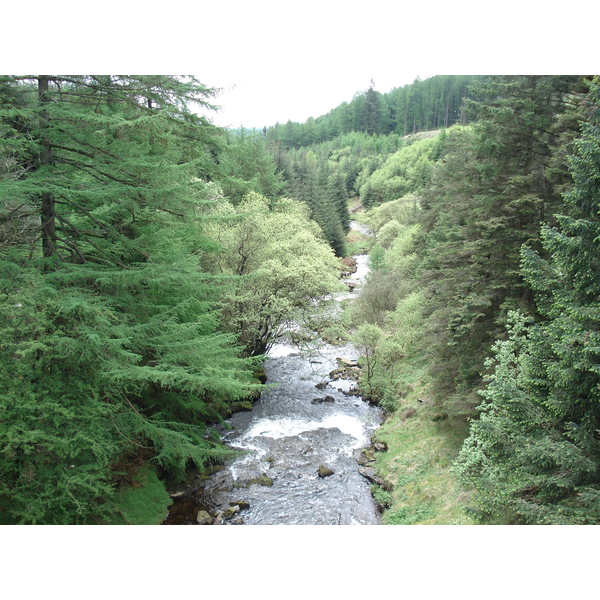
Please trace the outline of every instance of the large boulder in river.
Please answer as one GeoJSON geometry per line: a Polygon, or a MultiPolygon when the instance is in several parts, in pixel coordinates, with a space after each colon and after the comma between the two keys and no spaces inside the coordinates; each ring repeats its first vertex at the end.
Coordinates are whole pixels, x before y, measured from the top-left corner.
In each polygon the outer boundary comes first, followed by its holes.
{"type": "Polygon", "coordinates": [[[321,465],[318,470],[318,475],[320,478],[324,478],[330,476],[334,474],[334,471],[328,467],[324,466],[321,465]]]}
{"type": "Polygon", "coordinates": [[[357,461],[359,465],[366,466],[370,463],[375,461],[376,459],[374,455],[374,451],[372,447],[370,447],[361,450],[357,461]]]}
{"type": "Polygon", "coordinates": [[[331,380],[341,379],[347,379],[358,380],[360,376],[360,368],[356,360],[338,357],[336,360],[338,365],[339,366],[328,374],[331,380]]]}
{"type": "Polygon", "coordinates": [[[243,482],[246,487],[253,485],[259,485],[267,487],[271,487],[273,484],[273,479],[269,477],[265,474],[259,476],[243,482]]]}
{"type": "Polygon", "coordinates": [[[206,511],[205,510],[201,510],[197,513],[197,517],[196,519],[199,525],[209,525],[213,523],[213,519],[210,514],[206,511]]]}

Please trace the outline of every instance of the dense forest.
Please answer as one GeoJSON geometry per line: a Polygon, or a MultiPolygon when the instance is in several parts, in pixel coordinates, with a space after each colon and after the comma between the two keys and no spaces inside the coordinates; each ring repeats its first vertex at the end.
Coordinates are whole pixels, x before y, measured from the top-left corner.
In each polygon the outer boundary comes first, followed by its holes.
{"type": "Polygon", "coordinates": [[[182,479],[191,464],[202,470],[230,455],[215,426],[261,393],[261,358],[307,305],[341,288],[339,278],[351,255],[369,250],[371,272],[359,296],[329,327],[327,335],[360,347],[362,396],[383,407],[388,418],[375,436],[388,447],[375,464],[384,484],[371,487],[387,523],[591,524],[600,522],[600,80],[596,76],[438,76],[381,94],[372,86],[325,115],[300,123],[277,124],[261,132],[222,130],[198,114],[197,107],[211,108],[216,92],[193,78],[164,76],[17,76],[0,78],[0,285],[2,320],[0,363],[4,393],[0,401],[0,521],[4,523],[161,523],[170,500],[165,486],[182,479]],[[369,227],[371,237],[350,229],[351,218],[369,227]]]}

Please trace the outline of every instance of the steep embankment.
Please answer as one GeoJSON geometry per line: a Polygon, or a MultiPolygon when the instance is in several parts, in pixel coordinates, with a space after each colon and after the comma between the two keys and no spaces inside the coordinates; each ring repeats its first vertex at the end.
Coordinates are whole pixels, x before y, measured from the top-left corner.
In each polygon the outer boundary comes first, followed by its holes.
{"type": "MultiPolygon", "coordinates": [[[[374,440],[387,447],[387,451],[374,453],[375,461],[371,463],[383,485],[372,485],[372,492],[379,505],[384,507],[381,524],[475,524],[464,510],[469,503],[469,493],[460,487],[451,469],[453,461],[457,455],[468,432],[468,423],[464,417],[454,417],[440,412],[429,398],[429,377],[425,356],[417,351],[405,355],[394,364],[393,369],[400,374],[394,382],[394,388],[386,391],[386,395],[393,400],[384,402],[387,411],[385,421],[375,433],[374,440]]],[[[351,230],[348,240],[348,246],[368,248],[374,241],[351,230]]],[[[350,207],[354,217],[360,220],[363,215],[359,203],[355,201],[350,207]]],[[[353,326],[359,325],[361,317],[359,313],[352,315],[353,326]]],[[[369,279],[361,292],[368,294],[369,279]]],[[[365,388],[369,385],[364,380],[361,387],[365,388]]]]}

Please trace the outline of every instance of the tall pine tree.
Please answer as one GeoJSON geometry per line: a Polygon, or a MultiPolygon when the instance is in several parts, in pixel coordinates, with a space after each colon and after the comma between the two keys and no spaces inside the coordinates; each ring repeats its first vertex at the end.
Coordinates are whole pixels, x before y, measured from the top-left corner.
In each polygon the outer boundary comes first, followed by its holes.
{"type": "Polygon", "coordinates": [[[570,162],[574,186],[564,197],[572,214],[559,216],[557,227],[544,226],[542,233],[543,249],[548,258],[528,247],[523,248],[523,270],[527,282],[533,289],[541,320],[533,325],[516,313],[508,341],[496,343],[496,368],[483,395],[489,401],[483,404],[481,418],[474,422],[456,465],[461,477],[480,491],[479,502],[483,516],[519,522],[549,524],[587,524],[600,522],[600,306],[600,88],[600,81],[596,78],[591,84],[585,107],[588,116],[570,162]]]}
{"type": "Polygon", "coordinates": [[[43,76],[4,78],[0,119],[7,145],[22,167],[20,175],[0,180],[0,195],[9,218],[22,214],[38,223],[38,236],[27,235],[2,253],[0,268],[3,326],[0,365],[2,383],[0,449],[0,503],[10,521],[29,523],[80,523],[112,514],[115,490],[133,465],[147,461],[179,478],[191,460],[199,467],[225,452],[211,437],[208,425],[227,411],[230,402],[252,390],[252,362],[239,358],[233,335],[221,333],[214,307],[220,293],[214,279],[199,269],[199,260],[215,247],[203,234],[202,211],[211,196],[198,176],[211,172],[220,132],[192,110],[192,102],[208,106],[212,91],[193,79],[167,76],[43,76]]]}

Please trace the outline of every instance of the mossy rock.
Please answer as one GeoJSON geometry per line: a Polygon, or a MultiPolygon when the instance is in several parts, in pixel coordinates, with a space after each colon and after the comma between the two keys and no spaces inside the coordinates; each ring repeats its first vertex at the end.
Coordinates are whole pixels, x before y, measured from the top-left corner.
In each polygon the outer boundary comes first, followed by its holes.
{"type": "Polygon", "coordinates": [[[325,478],[330,476],[334,474],[334,471],[328,467],[321,465],[318,470],[318,476],[321,478],[325,478]]]}
{"type": "Polygon", "coordinates": [[[253,407],[253,403],[251,401],[245,400],[244,401],[240,401],[236,402],[231,405],[231,410],[234,414],[236,412],[247,411],[251,411],[253,407]]]}
{"type": "Polygon", "coordinates": [[[273,485],[273,479],[264,474],[262,475],[248,480],[244,480],[239,482],[234,482],[234,487],[248,487],[252,485],[260,485],[270,487],[273,485]]]}
{"type": "Polygon", "coordinates": [[[197,514],[196,520],[198,524],[203,525],[211,525],[213,522],[213,518],[208,512],[204,510],[200,510],[197,514]]]}
{"type": "Polygon", "coordinates": [[[239,505],[234,505],[222,512],[221,517],[224,519],[230,519],[240,511],[240,509],[239,505]]]}
{"type": "Polygon", "coordinates": [[[368,465],[376,460],[373,447],[362,449],[357,460],[358,464],[364,466],[368,465]]]}
{"type": "Polygon", "coordinates": [[[254,371],[253,376],[256,379],[261,383],[264,384],[267,382],[267,376],[265,368],[261,368],[254,371]]]}
{"type": "Polygon", "coordinates": [[[213,465],[204,468],[201,474],[201,479],[205,479],[220,471],[221,471],[225,468],[224,465],[213,465]]]}
{"type": "Polygon", "coordinates": [[[167,516],[172,500],[163,482],[159,479],[155,467],[145,463],[139,470],[135,477],[135,485],[123,487],[116,495],[116,514],[107,522],[111,524],[121,524],[146,525],[161,524],[167,516]]]}
{"type": "Polygon", "coordinates": [[[327,396],[313,399],[310,401],[314,404],[319,403],[334,403],[336,399],[332,396],[328,395],[327,396]]]}
{"type": "Polygon", "coordinates": [[[270,487],[273,485],[273,479],[264,474],[256,478],[249,480],[248,485],[254,485],[254,484],[263,486],[270,487]]]}

